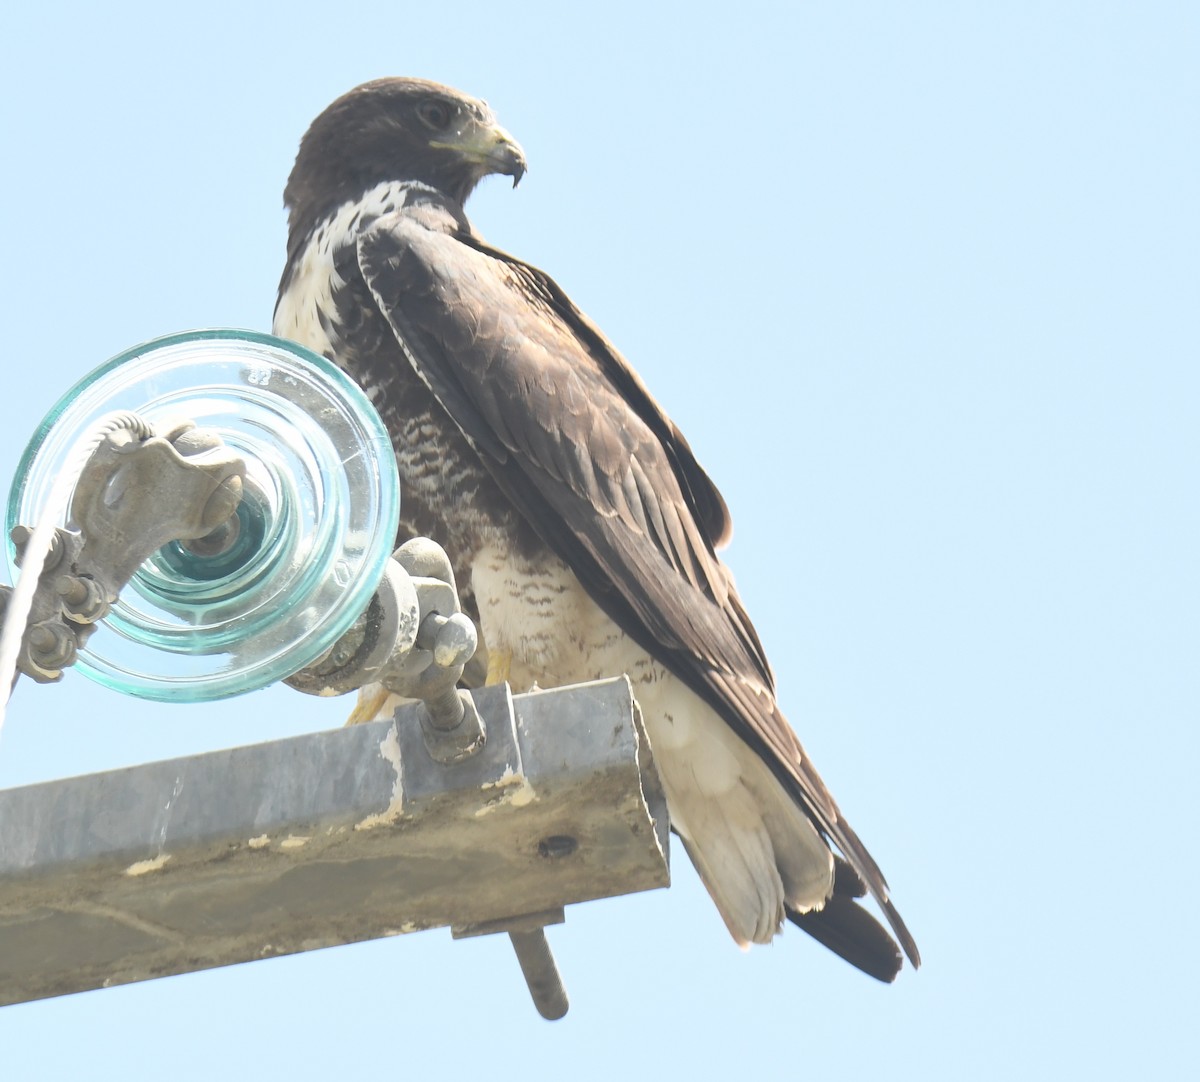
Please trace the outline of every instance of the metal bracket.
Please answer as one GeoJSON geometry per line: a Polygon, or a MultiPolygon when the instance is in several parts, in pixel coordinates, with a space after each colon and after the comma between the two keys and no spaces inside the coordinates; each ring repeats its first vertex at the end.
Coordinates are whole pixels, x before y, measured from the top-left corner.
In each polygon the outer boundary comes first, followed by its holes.
{"type": "MultiPolygon", "coordinates": [[[[169,541],[195,541],[221,531],[241,502],[244,462],[211,433],[184,419],[170,424],[159,433],[131,414],[125,422],[107,432],[84,466],[76,485],[69,513],[74,529],[58,528],[39,579],[17,662],[17,669],[41,683],[57,681],[125,585],[144,561],[169,541]]],[[[20,560],[33,533],[32,525],[16,525],[11,535],[20,560]]],[[[13,590],[0,586],[0,608],[5,608],[13,590]]]]}
{"type": "MultiPolygon", "coordinates": [[[[36,587],[16,667],[39,682],[57,681],[140,566],[167,542],[180,541],[203,555],[216,555],[236,542],[246,464],[214,434],[182,419],[155,428],[133,413],[115,418],[82,468],[74,490],[70,512],[71,529],[57,529],[36,587]]],[[[482,721],[470,697],[456,690],[464,667],[475,652],[478,638],[471,620],[461,613],[451,565],[444,551],[432,541],[418,537],[397,549],[367,610],[324,656],[286,681],[293,687],[310,694],[337,695],[376,680],[394,693],[425,702],[424,726],[429,745],[437,760],[449,762],[473,753],[486,739],[482,721]]],[[[20,525],[12,532],[20,560],[32,536],[33,526],[20,525]]],[[[0,585],[0,616],[5,612],[12,589],[0,585]]]]}
{"type": "Polygon", "coordinates": [[[477,752],[486,741],[486,728],[470,695],[457,687],[465,667],[477,650],[478,640],[473,622],[461,611],[451,562],[442,547],[427,538],[413,538],[396,550],[367,613],[322,659],[284,681],[290,686],[307,694],[334,695],[376,682],[397,696],[424,702],[421,723],[429,753],[438,763],[453,763],[477,752]]]}
{"type": "MultiPolygon", "coordinates": [[[[419,704],[398,714],[392,739],[398,750],[394,798],[380,821],[412,820],[425,800],[440,808],[447,792],[485,794],[485,802],[470,813],[476,820],[502,806],[523,807],[546,799],[559,810],[559,798],[525,762],[536,750],[522,740],[508,687],[482,692],[493,712],[490,730],[473,695],[457,687],[479,644],[474,623],[461,612],[451,562],[440,545],[417,537],[396,550],[366,611],[324,656],[285,682],[308,694],[337,695],[372,682],[419,704]]],[[[140,565],[169,541],[189,542],[198,553],[218,554],[235,541],[245,466],[216,436],[181,420],[158,434],[131,415],[105,435],[80,474],[70,509],[74,529],[58,530],[39,580],[17,667],[40,682],[57,680],[140,565]]],[[[563,922],[563,895],[535,895],[541,908],[520,908],[512,886],[482,912],[458,902],[429,923],[451,923],[456,938],[507,931],[538,1011],[549,1020],[564,1016],[569,1003],[543,931],[546,924],[563,922]]],[[[522,843],[539,869],[579,864],[580,839],[588,827],[567,829],[541,827],[522,843]]],[[[539,738],[555,752],[540,762],[553,776],[586,765],[589,760],[559,730],[557,719],[539,738]]],[[[24,999],[92,986],[60,975],[24,973],[18,979],[24,999]]],[[[98,883],[107,907],[128,893],[81,865],[96,854],[86,847],[77,851],[70,874],[98,883]]],[[[125,867],[126,877],[161,871],[176,854],[161,851],[168,838],[165,825],[159,835],[159,853],[125,867]]],[[[652,816],[665,869],[665,810],[652,816]]],[[[272,843],[256,826],[242,829],[249,847],[272,843]]],[[[104,983],[140,979],[141,970],[118,968],[104,983]]],[[[545,692],[524,711],[531,716],[559,700],[545,692]]],[[[0,985],[3,981],[5,920],[0,896],[0,985]]],[[[33,530],[22,526],[13,531],[19,549],[28,544],[33,530]]],[[[416,912],[409,912],[406,929],[424,926],[416,912]]],[[[64,912],[61,933],[70,937],[74,923],[64,912]]],[[[169,964],[193,969],[222,961],[183,964],[174,958],[169,964]]],[[[612,892],[589,883],[589,898],[612,892]]],[[[16,822],[22,820],[21,790],[5,795],[18,796],[16,822]]],[[[634,720],[634,745],[647,746],[634,720]]],[[[0,587],[0,612],[11,591],[0,587]]],[[[392,763],[385,739],[378,753],[392,763]]],[[[572,724],[591,724],[595,718],[575,717],[572,724]]],[[[223,805],[231,796],[213,794],[214,803],[223,805]]],[[[196,827],[209,819],[195,808],[196,827]]],[[[637,710],[630,696],[627,712],[636,720],[637,710]]],[[[205,852],[208,840],[189,838],[205,852]]],[[[524,830],[538,818],[527,812],[524,830]]],[[[168,810],[180,791],[177,779],[168,810]]],[[[75,897],[78,883],[62,896],[75,897]]],[[[46,861],[34,860],[40,874],[46,861]]]]}
{"type": "Polygon", "coordinates": [[[503,929],[511,935],[540,1011],[550,1018],[566,1008],[539,942],[540,930],[570,904],[668,885],[668,822],[665,800],[627,679],[513,696],[502,686],[475,693],[491,735],[479,753],[449,765],[436,762],[425,747],[418,704],[398,710],[395,719],[0,792],[0,1004],[14,1003],[446,925],[463,935],[503,929]]]}

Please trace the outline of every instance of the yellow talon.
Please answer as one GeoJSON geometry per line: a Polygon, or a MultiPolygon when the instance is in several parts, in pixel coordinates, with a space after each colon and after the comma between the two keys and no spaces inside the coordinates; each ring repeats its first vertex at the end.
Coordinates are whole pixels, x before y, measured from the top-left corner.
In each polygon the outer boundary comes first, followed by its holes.
{"type": "Polygon", "coordinates": [[[488,666],[486,682],[488,686],[504,683],[509,680],[512,658],[512,650],[496,650],[488,651],[488,666]]]}
{"type": "Polygon", "coordinates": [[[377,719],[391,693],[382,684],[369,684],[360,689],[357,703],[345,724],[350,725],[373,721],[377,719]]]}

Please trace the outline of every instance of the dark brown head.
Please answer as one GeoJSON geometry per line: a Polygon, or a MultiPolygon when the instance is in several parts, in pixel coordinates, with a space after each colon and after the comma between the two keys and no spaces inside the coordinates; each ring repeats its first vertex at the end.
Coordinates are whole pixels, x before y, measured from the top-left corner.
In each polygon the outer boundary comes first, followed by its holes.
{"type": "Polygon", "coordinates": [[[493,172],[514,177],[514,187],[526,170],[525,156],[519,145],[498,125],[487,104],[444,85],[418,79],[390,78],[365,83],[339,98],[317,117],[305,134],[283,196],[292,234],[303,223],[314,223],[338,205],[356,198],[383,181],[419,181],[463,205],[481,178],[493,172]]]}

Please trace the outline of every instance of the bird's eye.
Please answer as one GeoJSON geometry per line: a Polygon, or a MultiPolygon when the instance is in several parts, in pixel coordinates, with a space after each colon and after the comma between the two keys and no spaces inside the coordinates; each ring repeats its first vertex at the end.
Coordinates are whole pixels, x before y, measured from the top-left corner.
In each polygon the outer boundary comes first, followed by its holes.
{"type": "Polygon", "coordinates": [[[421,103],[417,107],[417,114],[419,118],[427,127],[436,132],[441,132],[447,129],[456,117],[458,112],[457,107],[441,99],[431,99],[421,103]]]}

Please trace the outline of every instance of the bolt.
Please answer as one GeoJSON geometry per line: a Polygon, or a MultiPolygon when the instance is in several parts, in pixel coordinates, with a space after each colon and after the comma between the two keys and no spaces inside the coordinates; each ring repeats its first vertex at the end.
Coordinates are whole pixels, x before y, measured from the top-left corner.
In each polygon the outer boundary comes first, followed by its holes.
{"type": "Polygon", "coordinates": [[[469,694],[450,687],[433,690],[424,697],[425,708],[421,717],[421,727],[426,747],[434,761],[447,765],[462,761],[480,750],[486,742],[486,726],[469,694]]]}
{"type": "Polygon", "coordinates": [[[29,639],[31,648],[39,654],[44,654],[52,649],[57,644],[57,638],[50,628],[43,624],[38,624],[29,631],[29,639]]]}
{"type": "Polygon", "coordinates": [[[62,575],[55,582],[55,591],[62,600],[63,612],[67,619],[77,623],[91,624],[97,621],[107,614],[109,606],[98,583],[93,578],[70,575],[62,575]]]}
{"type": "Polygon", "coordinates": [[[47,673],[59,670],[73,663],[76,655],[76,642],[68,628],[56,620],[51,619],[34,625],[28,632],[29,657],[35,666],[47,673]]]}
{"type": "Polygon", "coordinates": [[[465,706],[455,686],[440,688],[431,693],[425,701],[426,711],[433,726],[444,733],[456,729],[463,719],[465,711],[465,706]]]}
{"type": "MultiPolygon", "coordinates": [[[[62,528],[56,528],[52,536],[43,564],[43,573],[54,568],[61,560],[65,551],[65,543],[62,528]]],[[[34,531],[31,527],[18,524],[10,532],[10,537],[16,549],[16,561],[19,567],[23,562],[26,547],[34,531]]]]}
{"type": "Polygon", "coordinates": [[[545,937],[544,928],[533,931],[510,931],[509,936],[536,1008],[542,1017],[551,1021],[562,1018],[567,1012],[569,1003],[561,978],[545,937]]]}

